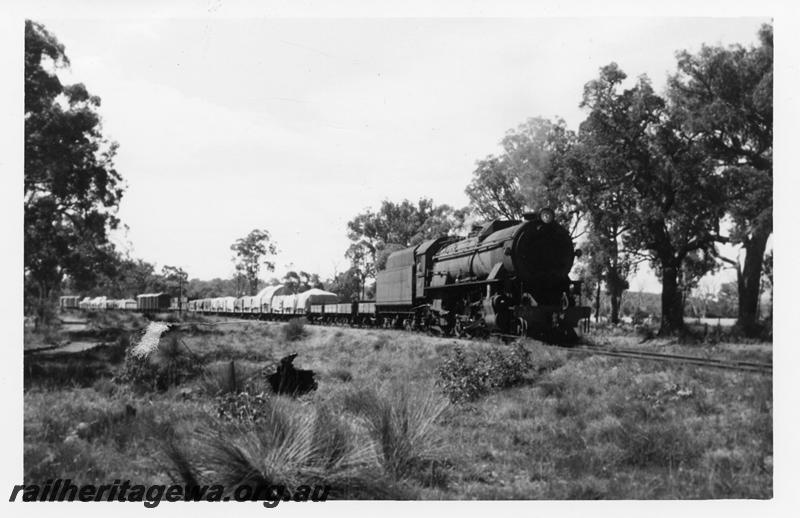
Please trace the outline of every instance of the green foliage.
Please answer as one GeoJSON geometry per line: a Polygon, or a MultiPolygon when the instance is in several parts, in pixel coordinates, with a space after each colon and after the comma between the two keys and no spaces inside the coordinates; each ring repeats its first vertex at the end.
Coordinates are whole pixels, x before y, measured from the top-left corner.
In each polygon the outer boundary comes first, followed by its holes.
{"type": "Polygon", "coordinates": [[[134,353],[134,347],[129,348],[126,352],[122,370],[119,377],[120,381],[129,383],[140,389],[163,391],[170,387],[178,385],[198,374],[202,367],[198,362],[198,358],[189,352],[181,342],[180,337],[175,333],[169,333],[161,338],[158,348],[153,352],[145,356],[141,356],[134,353]]]}
{"type": "MultiPolygon", "coordinates": [[[[37,307],[44,308],[65,276],[69,276],[78,289],[89,287],[100,273],[110,273],[114,248],[108,238],[108,232],[117,226],[116,210],[123,193],[122,178],[113,166],[117,145],[102,136],[99,112],[100,99],[89,94],[83,84],[62,85],[54,70],[69,65],[63,45],[40,24],[28,20],[25,24],[25,84],[24,251],[25,280],[35,294],[37,307]]],[[[40,311],[40,320],[47,315],[40,311]]]]}
{"type": "Polygon", "coordinates": [[[25,386],[36,386],[53,389],[64,387],[88,387],[103,377],[111,375],[110,371],[98,362],[88,361],[84,358],[71,358],[56,362],[28,360],[25,363],[24,382],[25,386]]]}
{"type": "Polygon", "coordinates": [[[331,485],[330,498],[403,498],[406,493],[385,476],[370,444],[345,417],[324,406],[316,407],[304,407],[280,397],[263,400],[263,418],[256,422],[249,418],[236,423],[229,423],[225,420],[214,420],[190,436],[183,437],[183,442],[166,441],[162,450],[173,466],[173,477],[185,483],[218,484],[230,489],[246,484],[256,491],[271,485],[294,487],[302,485],[331,485]]]}
{"type": "Polygon", "coordinates": [[[291,270],[284,275],[284,277],[281,282],[288,293],[301,293],[314,288],[324,289],[323,283],[322,283],[318,274],[314,273],[309,273],[302,270],[298,272],[291,270]]]}
{"type": "Polygon", "coordinates": [[[438,382],[452,403],[475,400],[489,391],[486,383],[487,377],[485,370],[477,362],[475,358],[469,358],[461,348],[457,347],[453,351],[451,356],[446,357],[438,370],[439,378],[438,382]]]}
{"type": "Polygon", "coordinates": [[[383,393],[368,389],[359,389],[346,393],[343,399],[343,407],[345,411],[365,419],[371,436],[377,445],[383,467],[395,481],[413,477],[426,484],[434,483],[430,476],[442,451],[442,445],[438,438],[434,425],[448,405],[430,389],[411,390],[406,384],[383,393]]]}
{"type": "Polygon", "coordinates": [[[373,277],[376,271],[383,269],[389,250],[397,250],[418,244],[427,239],[441,237],[454,233],[463,226],[467,213],[466,209],[454,209],[447,205],[435,205],[432,199],[422,198],[415,204],[407,199],[397,203],[384,200],[377,212],[369,209],[355,216],[347,225],[349,238],[352,242],[345,255],[351,264],[351,269],[357,272],[363,296],[366,279],[373,277]]]}
{"type": "Polygon", "coordinates": [[[603,176],[602,184],[614,190],[624,189],[624,210],[615,211],[625,231],[622,241],[629,250],[646,250],[663,281],[662,332],[671,332],[682,328],[683,305],[681,292],[713,265],[714,245],[720,240],[719,223],[725,211],[725,183],[705,153],[703,147],[684,130],[682,113],[653,92],[651,84],[646,77],[640,77],[634,86],[626,89],[621,86],[627,75],[613,63],[602,68],[598,79],[591,81],[585,86],[582,106],[589,110],[588,118],[581,125],[580,137],[586,149],[590,169],[603,176]]]}
{"type": "Polygon", "coordinates": [[[568,153],[575,143],[576,135],[566,128],[566,123],[560,118],[554,122],[543,118],[531,118],[516,128],[508,131],[501,143],[504,152],[499,156],[490,156],[478,162],[471,181],[466,190],[472,207],[487,220],[502,219],[521,220],[525,212],[538,210],[545,207],[555,210],[557,218],[574,233],[578,230],[579,208],[569,190],[569,185],[563,180],[568,153]]]}
{"type": "Polygon", "coordinates": [[[277,245],[271,241],[271,235],[267,230],[253,229],[246,237],[237,239],[230,248],[235,254],[233,260],[238,274],[243,275],[249,286],[249,295],[255,295],[258,290],[259,275],[262,265],[269,271],[273,271],[275,265],[271,259],[277,254],[277,245]]]}
{"type": "Polygon", "coordinates": [[[472,206],[484,217],[489,220],[501,218],[513,220],[521,220],[528,204],[523,195],[520,184],[520,178],[516,177],[514,172],[508,169],[500,157],[490,156],[478,162],[471,181],[466,190],[472,206]]]}
{"type": "Polygon", "coordinates": [[[747,334],[754,336],[759,332],[756,322],[762,262],[768,237],[772,233],[773,181],[773,26],[764,24],[759,31],[760,45],[748,48],[738,45],[725,47],[704,45],[696,55],[683,50],[678,55],[678,72],[669,80],[669,96],[682,120],[684,130],[703,145],[706,153],[719,165],[724,167],[728,202],[726,209],[733,223],[731,240],[742,245],[746,252],[744,264],[728,259],[740,272],[742,281],[739,287],[739,324],[747,334]]]}
{"type": "Polygon", "coordinates": [[[267,416],[268,405],[267,400],[268,396],[264,393],[252,394],[248,392],[230,392],[216,397],[217,405],[217,412],[220,419],[232,421],[245,421],[256,422],[264,420],[267,416]]]}
{"type": "MultiPolygon", "coordinates": [[[[107,296],[111,298],[129,298],[134,299],[137,294],[165,292],[177,297],[181,291],[186,296],[188,274],[180,268],[167,265],[163,266],[160,273],[156,271],[155,265],[141,259],[137,259],[114,252],[107,258],[111,273],[100,273],[90,288],[80,290],[84,296],[107,296]]],[[[79,288],[68,278],[64,286],[75,292],[79,288]]]]}
{"type": "Polygon", "coordinates": [[[216,278],[209,280],[202,280],[194,278],[188,281],[186,288],[186,295],[190,300],[206,298],[210,298],[226,296],[237,296],[237,281],[235,278],[227,279],[216,278]]]}
{"type": "MultiPolygon", "coordinates": [[[[326,284],[325,289],[339,295],[340,299],[344,301],[349,301],[360,298],[362,293],[362,288],[364,277],[361,270],[356,267],[352,267],[347,270],[338,274],[326,284]]],[[[369,299],[369,294],[364,297],[369,299]]]]}
{"type": "Polygon", "coordinates": [[[453,403],[475,400],[495,389],[503,389],[517,385],[522,382],[524,376],[533,366],[530,354],[520,343],[512,347],[500,347],[494,346],[483,354],[467,353],[460,347],[454,348],[451,354],[446,357],[437,369],[439,378],[437,382],[448,397],[453,403]]]}
{"type": "Polygon", "coordinates": [[[612,298],[613,317],[616,322],[622,292],[628,287],[626,279],[630,276],[639,260],[636,247],[630,248],[623,241],[627,228],[625,220],[626,212],[636,209],[632,199],[626,195],[626,185],[609,181],[607,169],[621,169],[620,160],[609,147],[596,146],[586,142],[586,135],[581,133],[581,138],[567,128],[563,120],[558,119],[554,122],[540,118],[532,118],[515,129],[508,131],[502,142],[504,152],[499,156],[491,156],[479,162],[466,192],[478,213],[488,219],[502,218],[521,220],[524,212],[550,207],[555,210],[558,218],[571,232],[576,239],[589,230],[588,239],[584,244],[583,271],[592,278],[591,285],[604,280],[607,291],[612,298]]]}

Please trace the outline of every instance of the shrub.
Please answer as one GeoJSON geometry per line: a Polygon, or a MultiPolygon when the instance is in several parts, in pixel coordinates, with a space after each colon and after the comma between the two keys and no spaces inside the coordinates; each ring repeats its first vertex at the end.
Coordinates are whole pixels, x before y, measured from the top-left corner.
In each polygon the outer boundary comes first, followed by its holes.
{"type": "Polygon", "coordinates": [[[452,403],[476,400],[488,391],[486,371],[479,365],[475,359],[467,356],[461,348],[457,347],[453,351],[452,355],[446,357],[437,369],[439,378],[437,382],[452,403]]]}
{"type": "Polygon", "coordinates": [[[451,355],[447,357],[437,369],[439,378],[438,384],[453,403],[475,400],[495,389],[502,389],[521,384],[525,374],[533,367],[529,353],[521,344],[517,344],[513,347],[493,347],[481,355],[467,354],[460,347],[456,347],[451,355]]]}
{"type": "Polygon", "coordinates": [[[523,380],[523,376],[532,366],[529,352],[522,345],[518,344],[508,350],[494,348],[490,349],[487,354],[487,358],[489,367],[488,372],[488,382],[491,388],[506,388],[517,385],[523,380]]]}
{"type": "Polygon", "coordinates": [[[157,348],[144,355],[136,354],[136,347],[129,348],[126,353],[120,380],[131,383],[141,388],[152,390],[164,390],[171,386],[175,386],[192,377],[201,370],[198,360],[182,343],[178,335],[173,333],[165,336],[160,342],[157,348]]]}
{"type": "Polygon", "coordinates": [[[436,474],[436,467],[441,464],[439,457],[442,452],[443,447],[436,433],[434,424],[447,407],[447,402],[438,397],[433,390],[425,390],[411,391],[406,385],[388,390],[383,395],[368,389],[356,390],[345,395],[343,403],[344,411],[365,419],[370,434],[375,441],[384,470],[397,480],[413,478],[428,486],[441,481],[441,476],[436,474]]]}
{"type": "Polygon", "coordinates": [[[204,366],[200,378],[200,386],[206,394],[213,396],[222,394],[244,392],[257,393],[269,390],[265,378],[266,370],[256,365],[232,361],[217,362],[204,366]]]}
{"type": "Polygon", "coordinates": [[[283,337],[290,342],[297,341],[305,337],[307,333],[304,327],[306,323],[306,318],[297,318],[291,320],[282,327],[283,337]]]}
{"type": "Polygon", "coordinates": [[[262,420],[266,417],[267,403],[267,397],[264,393],[252,394],[246,392],[230,393],[217,397],[217,413],[219,418],[229,421],[244,421],[257,422],[262,420]]]}
{"type": "Polygon", "coordinates": [[[192,433],[182,445],[171,439],[164,443],[163,450],[172,465],[172,477],[188,484],[218,484],[231,489],[244,485],[249,486],[255,495],[269,486],[282,485],[288,488],[303,485],[330,485],[330,498],[367,499],[373,498],[394,499],[406,497],[405,491],[388,480],[381,471],[371,444],[366,442],[349,421],[324,407],[304,407],[280,397],[264,399],[263,412],[264,418],[255,423],[247,420],[232,425],[223,420],[216,420],[192,433]]]}
{"type": "Polygon", "coordinates": [[[99,379],[103,377],[111,377],[113,373],[108,362],[101,358],[96,357],[94,350],[71,354],[41,356],[35,355],[26,355],[23,360],[24,370],[23,385],[27,388],[35,386],[52,389],[63,387],[90,387],[99,379]]]}
{"type": "Polygon", "coordinates": [[[340,369],[335,369],[329,372],[329,375],[333,378],[343,382],[348,382],[352,381],[353,377],[351,372],[345,369],[338,368],[340,369]]]}

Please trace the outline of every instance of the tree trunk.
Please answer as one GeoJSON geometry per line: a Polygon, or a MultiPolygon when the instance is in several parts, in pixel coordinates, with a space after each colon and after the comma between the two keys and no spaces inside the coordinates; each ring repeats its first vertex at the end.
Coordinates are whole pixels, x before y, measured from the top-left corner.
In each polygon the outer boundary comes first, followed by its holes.
{"type": "Polygon", "coordinates": [[[678,284],[678,267],[670,266],[662,266],[662,291],[661,302],[662,310],[661,323],[659,335],[670,335],[682,331],[684,327],[683,316],[683,301],[682,292],[678,284]]]}
{"type": "Polygon", "coordinates": [[[607,292],[610,298],[611,310],[610,318],[613,325],[619,324],[619,315],[621,303],[621,298],[624,291],[628,288],[628,283],[620,274],[615,260],[613,263],[608,265],[606,276],[607,282],[607,292]]]}
{"type": "Polygon", "coordinates": [[[596,295],[595,308],[596,322],[599,322],[600,311],[600,307],[601,301],[600,302],[601,292],[601,282],[598,278],[597,285],[597,291],[596,295]]]}
{"type": "Polygon", "coordinates": [[[611,311],[611,322],[615,325],[619,323],[619,314],[621,302],[622,290],[615,289],[610,295],[611,311]]]}
{"type": "Polygon", "coordinates": [[[760,292],[760,281],[762,270],[763,258],[769,234],[768,232],[756,233],[744,243],[746,255],[743,267],[737,276],[739,301],[737,325],[745,335],[750,337],[757,336],[761,330],[758,324],[758,304],[760,292]]]}
{"type": "Polygon", "coordinates": [[[619,323],[619,305],[620,293],[611,293],[611,323],[615,325],[619,323]]]}
{"type": "Polygon", "coordinates": [[[38,298],[35,318],[34,321],[34,329],[38,331],[45,325],[48,323],[48,310],[47,306],[48,304],[49,286],[44,282],[37,282],[38,294],[38,298]]]}

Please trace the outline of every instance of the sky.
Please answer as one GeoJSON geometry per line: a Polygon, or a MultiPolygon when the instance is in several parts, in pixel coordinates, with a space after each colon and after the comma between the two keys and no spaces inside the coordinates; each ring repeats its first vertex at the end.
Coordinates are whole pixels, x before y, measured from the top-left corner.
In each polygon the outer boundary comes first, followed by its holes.
{"type": "MultiPolygon", "coordinates": [[[[683,48],[695,53],[702,44],[754,44],[763,18],[530,18],[277,19],[117,18],[105,20],[41,16],[37,19],[63,43],[72,68],[62,73],[64,82],[81,82],[102,100],[103,133],[120,145],[115,165],[128,185],[118,213],[127,230],[115,234],[116,244],[147,261],[184,267],[192,278],[228,277],[233,273],[230,245],[256,227],[269,230],[279,249],[274,276],[293,269],[317,273],[324,278],[346,269],[346,223],[358,213],[388,200],[428,198],[460,208],[468,203],[464,190],[479,159],[498,151],[504,133],[530,117],[562,118],[575,130],[586,114],[579,108],[583,85],[597,76],[599,68],[615,60],[631,78],[647,74],[658,92],[663,90],[668,74],[675,71],[675,52],[683,48]]],[[[645,272],[632,281],[632,290],[658,291],[657,279],[645,272]]]]}

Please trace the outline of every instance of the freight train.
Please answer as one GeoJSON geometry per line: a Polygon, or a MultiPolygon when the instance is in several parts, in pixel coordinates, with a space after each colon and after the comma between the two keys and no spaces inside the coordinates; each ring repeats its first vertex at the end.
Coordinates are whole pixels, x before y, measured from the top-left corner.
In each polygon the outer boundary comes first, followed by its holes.
{"type": "MultiPolygon", "coordinates": [[[[569,273],[580,250],[575,250],[569,232],[555,221],[553,210],[545,209],[537,213],[526,213],[523,220],[495,220],[466,238],[440,237],[391,253],[384,269],[376,274],[375,300],[341,301],[337,294],[317,289],[290,294],[284,286],[269,286],[253,297],[224,297],[179,301],[164,294],[146,294],[137,296],[136,309],[145,312],[185,309],[190,312],[278,320],[303,316],[313,323],[334,323],[425,330],[447,335],[478,336],[505,334],[536,337],[552,342],[565,343],[577,339],[576,329],[589,320],[590,308],[580,304],[581,281],[570,280],[569,273]]],[[[132,300],[127,300],[124,307],[130,308],[132,300]]],[[[71,299],[65,303],[75,304],[77,299],[71,299]]]]}

